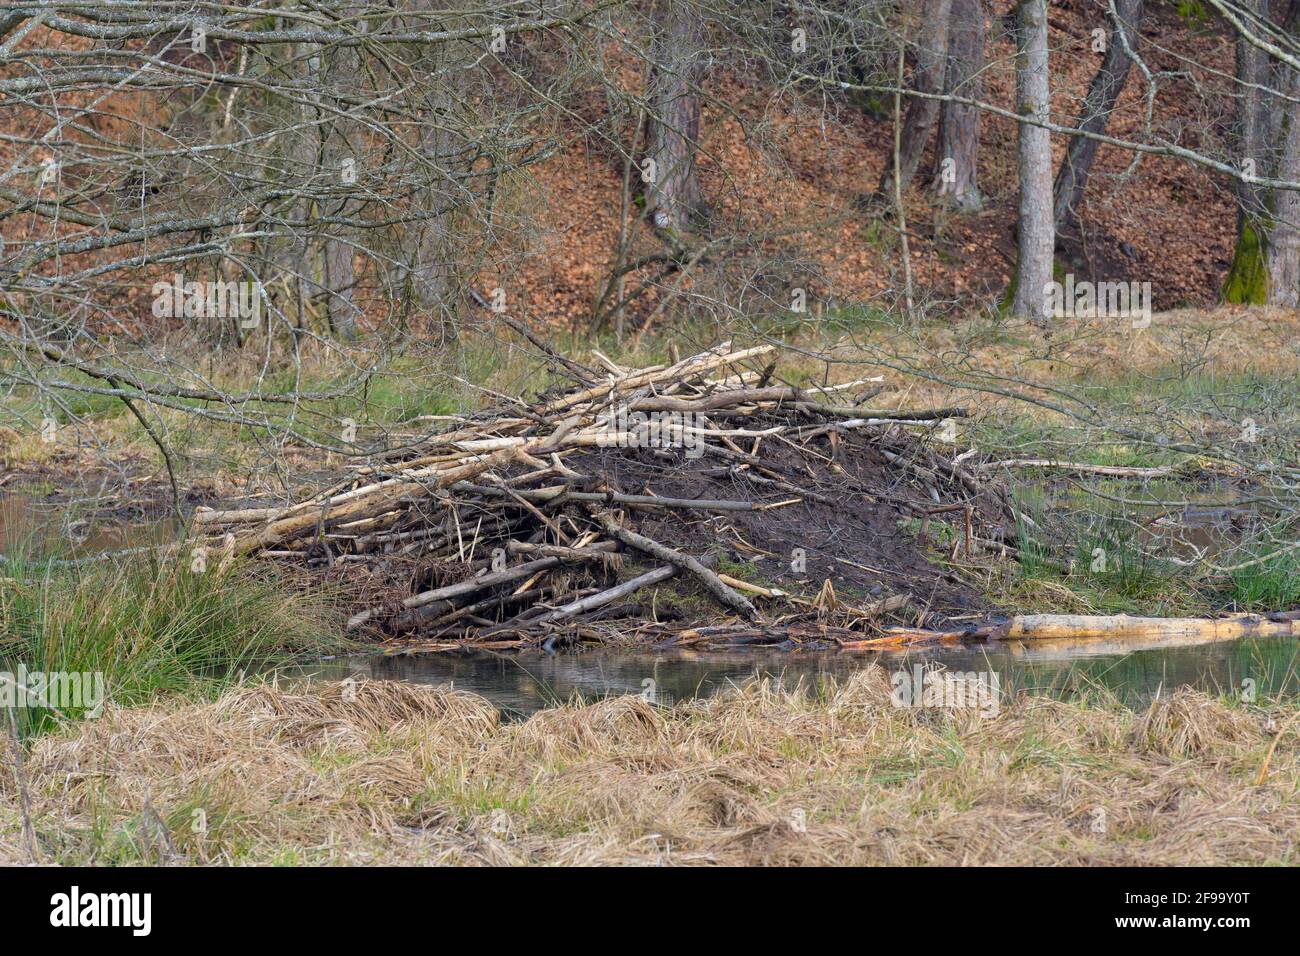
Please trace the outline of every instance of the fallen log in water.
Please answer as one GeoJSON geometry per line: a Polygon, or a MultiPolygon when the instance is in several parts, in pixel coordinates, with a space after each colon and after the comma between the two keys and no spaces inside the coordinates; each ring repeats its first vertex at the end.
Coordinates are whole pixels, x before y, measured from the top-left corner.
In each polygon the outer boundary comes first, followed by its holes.
{"type": "Polygon", "coordinates": [[[1013,617],[1000,636],[1005,640],[1026,641],[1070,639],[1077,640],[1142,640],[1145,646],[1160,646],[1167,642],[1195,639],[1199,642],[1225,641],[1248,637],[1300,636],[1300,620],[1272,620],[1265,616],[1241,614],[1219,619],[1134,617],[1126,615],[1103,616],[1042,614],[1013,617]]]}

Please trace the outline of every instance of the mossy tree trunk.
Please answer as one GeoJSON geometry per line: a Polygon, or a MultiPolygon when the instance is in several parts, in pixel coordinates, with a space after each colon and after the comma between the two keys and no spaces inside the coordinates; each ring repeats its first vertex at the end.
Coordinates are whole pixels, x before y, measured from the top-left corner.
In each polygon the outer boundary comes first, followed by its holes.
{"type": "MultiPolygon", "coordinates": [[[[1240,304],[1270,304],[1294,307],[1300,306],[1300,194],[1293,190],[1272,190],[1250,182],[1237,183],[1239,209],[1237,242],[1221,295],[1225,302],[1240,304]]],[[[1258,176],[1300,182],[1300,93],[1300,73],[1279,62],[1271,62],[1266,51],[1243,35],[1237,41],[1237,72],[1240,85],[1236,141],[1242,168],[1258,176]],[[1287,100],[1269,90],[1288,90],[1287,100]]],[[[1249,0],[1243,6],[1261,21],[1269,17],[1269,0],[1249,0]]],[[[1293,32],[1300,13],[1300,3],[1287,3],[1284,31],[1293,32]]]]}
{"type": "Polygon", "coordinates": [[[1269,285],[1266,253],[1268,229],[1267,222],[1261,218],[1244,214],[1239,217],[1238,234],[1232,262],[1225,280],[1222,296],[1225,302],[1239,304],[1263,304],[1267,302],[1269,285]]]}

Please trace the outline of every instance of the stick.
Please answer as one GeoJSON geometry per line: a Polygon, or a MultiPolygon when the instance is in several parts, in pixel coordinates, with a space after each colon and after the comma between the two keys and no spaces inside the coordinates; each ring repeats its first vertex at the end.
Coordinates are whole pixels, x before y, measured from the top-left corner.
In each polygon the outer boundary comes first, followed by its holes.
{"type": "Polygon", "coordinates": [[[789,597],[789,593],[779,589],[763,587],[722,573],[718,573],[719,580],[737,590],[755,594],[759,596],[771,598],[778,597],[789,597]]]}
{"type": "Polygon", "coordinates": [[[538,617],[522,622],[531,628],[573,617],[606,605],[627,596],[644,587],[659,583],[673,576],[677,571],[677,567],[669,564],[638,576],[616,586],[581,599],[545,613],[538,617]]]}
{"type": "Polygon", "coordinates": [[[758,618],[758,611],[749,601],[723,582],[695,558],[667,547],[651,539],[624,528],[607,515],[595,515],[596,519],[607,533],[627,545],[694,574],[711,594],[722,604],[751,620],[758,618]]]}

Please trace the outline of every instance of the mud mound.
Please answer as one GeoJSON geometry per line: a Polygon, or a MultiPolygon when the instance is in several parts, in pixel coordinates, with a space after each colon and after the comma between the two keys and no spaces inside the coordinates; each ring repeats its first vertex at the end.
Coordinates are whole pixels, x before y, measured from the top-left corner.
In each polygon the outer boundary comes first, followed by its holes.
{"type": "MultiPolygon", "coordinates": [[[[708,462],[647,452],[589,451],[573,457],[574,469],[599,476],[614,491],[694,499],[747,499],[757,506],[754,510],[700,515],[683,511],[648,510],[637,524],[642,533],[695,553],[717,553],[725,564],[745,567],[776,587],[812,598],[828,579],[840,598],[850,600],[910,594],[916,605],[946,616],[985,607],[967,588],[926,556],[927,546],[917,538],[922,523],[946,524],[931,539],[964,535],[965,508],[937,511],[951,503],[971,504],[975,524],[983,530],[1002,521],[1002,501],[979,488],[974,493],[932,467],[935,456],[897,423],[850,431],[825,431],[817,424],[803,427],[809,437],[800,444],[778,442],[762,452],[761,464],[708,462]],[[928,492],[934,486],[939,502],[928,492]]],[[[800,416],[785,414],[764,419],[792,428],[797,443],[800,416]]]]}

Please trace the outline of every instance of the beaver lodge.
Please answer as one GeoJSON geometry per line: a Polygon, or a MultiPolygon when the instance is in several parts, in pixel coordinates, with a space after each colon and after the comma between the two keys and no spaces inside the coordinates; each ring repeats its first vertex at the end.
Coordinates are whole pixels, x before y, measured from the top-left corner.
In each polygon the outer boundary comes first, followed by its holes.
{"type": "MultiPolygon", "coordinates": [[[[1013,560],[1018,523],[1027,522],[1001,484],[978,475],[972,455],[945,456],[928,439],[964,409],[878,410],[862,404],[879,390],[867,382],[800,388],[780,383],[773,346],[734,349],[727,343],[664,367],[594,369],[547,351],[573,384],[529,402],[510,399],[410,445],[360,460],[333,486],[285,506],[201,509],[194,516],[194,532],[216,552],[292,561],[344,582],[356,602],[348,629],[423,649],[506,648],[634,641],[653,644],[871,648],[1004,637],[1127,637],[1144,618],[1069,622],[1043,616],[995,620],[977,592],[925,556],[931,539],[949,543],[951,558],[1013,560]]],[[[1256,632],[1271,622],[1251,619],[1228,630],[1256,632]]],[[[1188,628],[1162,629],[1177,640],[1188,628]]]]}

